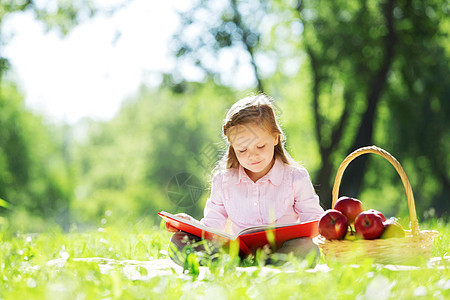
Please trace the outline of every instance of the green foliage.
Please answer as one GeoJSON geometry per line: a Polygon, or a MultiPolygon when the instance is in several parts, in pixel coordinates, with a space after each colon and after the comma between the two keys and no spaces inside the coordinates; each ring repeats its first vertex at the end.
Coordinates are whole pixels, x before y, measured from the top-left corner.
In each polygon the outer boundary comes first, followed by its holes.
{"type": "Polygon", "coordinates": [[[10,206],[8,202],[0,198],[0,207],[9,208],[10,206]]]}
{"type": "MultiPolygon", "coordinates": [[[[73,1],[65,0],[43,1],[34,1],[30,0],[14,1],[2,0],[0,3],[0,34],[1,32],[1,26],[4,18],[13,13],[18,13],[31,12],[37,20],[42,21],[47,30],[54,30],[58,32],[62,35],[66,35],[71,29],[81,22],[91,17],[96,13],[96,9],[91,0],[83,0],[73,1]]],[[[9,67],[8,59],[0,56],[0,84],[2,81],[2,76],[9,67]]],[[[0,44],[4,43],[1,34],[0,36],[0,44]]]]}
{"type": "Polygon", "coordinates": [[[60,217],[62,221],[68,222],[66,216],[68,212],[73,186],[67,159],[64,155],[68,145],[64,145],[62,141],[63,137],[59,135],[62,131],[44,123],[41,117],[35,115],[25,108],[22,97],[13,84],[3,84],[0,96],[0,196],[5,199],[16,209],[22,208],[45,217],[60,217]]]}
{"type": "Polygon", "coordinates": [[[0,1],[0,23],[7,14],[19,12],[31,11],[37,19],[42,21],[47,28],[47,30],[56,29],[62,34],[66,34],[76,25],[82,21],[93,16],[95,14],[96,10],[91,0],[84,0],[72,1],[64,0],[46,1],[44,2],[27,0],[19,1],[5,1],[0,1]]]}

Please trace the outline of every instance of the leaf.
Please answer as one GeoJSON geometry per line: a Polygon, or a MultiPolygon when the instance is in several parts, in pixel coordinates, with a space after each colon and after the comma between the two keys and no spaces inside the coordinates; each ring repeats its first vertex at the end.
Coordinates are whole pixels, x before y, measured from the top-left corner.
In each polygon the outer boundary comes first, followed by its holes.
{"type": "Polygon", "coordinates": [[[9,208],[10,206],[10,204],[6,201],[0,198],[0,207],[9,208]]]}

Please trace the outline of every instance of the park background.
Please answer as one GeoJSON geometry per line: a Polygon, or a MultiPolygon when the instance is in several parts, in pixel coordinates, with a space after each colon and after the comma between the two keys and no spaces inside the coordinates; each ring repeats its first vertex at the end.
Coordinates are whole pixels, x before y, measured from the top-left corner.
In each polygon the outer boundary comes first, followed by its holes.
{"type": "MultiPolygon", "coordinates": [[[[331,189],[338,166],[349,153],[362,146],[376,145],[388,151],[400,161],[412,185],[419,221],[441,218],[447,221],[450,195],[450,22],[448,1],[389,0],[381,1],[227,1],[169,1],[172,14],[158,26],[134,23],[132,41],[122,31],[120,22],[95,31],[95,35],[84,44],[70,45],[82,49],[76,56],[63,57],[75,67],[85,61],[113,70],[115,66],[142,65],[141,77],[124,68],[107,76],[110,80],[95,80],[95,69],[86,64],[76,76],[59,59],[60,73],[51,73],[53,62],[42,60],[45,50],[40,43],[23,44],[20,50],[28,58],[26,68],[34,70],[35,82],[46,82],[48,89],[63,90],[52,105],[75,111],[78,105],[96,106],[98,112],[109,111],[108,117],[91,116],[56,117],[38,105],[31,105],[32,97],[8,47],[14,40],[15,29],[10,20],[24,16],[33,19],[40,32],[64,40],[80,27],[95,20],[113,18],[142,1],[24,1],[0,1],[0,199],[0,225],[23,232],[44,232],[49,230],[80,231],[113,225],[128,226],[141,222],[159,225],[158,211],[185,212],[201,219],[208,194],[211,171],[226,149],[220,128],[227,109],[237,100],[253,93],[263,92],[272,97],[287,139],[286,147],[292,156],[307,168],[324,208],[331,208],[331,189]],[[163,52],[168,63],[155,62],[155,54],[148,47],[157,49],[161,42],[153,34],[164,30],[166,26],[172,27],[163,52]],[[133,82],[135,88],[128,92],[115,92],[121,81],[133,82]],[[121,46],[128,51],[119,61],[109,51],[121,46]],[[96,48],[96,39],[107,41],[111,48],[103,53],[96,48]],[[131,41],[139,43],[134,48],[125,46],[131,41]],[[81,86],[82,78],[87,78],[90,84],[81,86]],[[121,106],[115,111],[110,108],[118,102],[121,106]]],[[[388,216],[396,216],[408,228],[408,211],[405,193],[399,176],[388,162],[377,156],[366,155],[354,161],[345,172],[340,194],[360,198],[367,207],[379,209],[388,216]]],[[[144,20],[158,15],[158,3],[138,12],[144,20]]],[[[54,56],[66,49],[48,48],[54,56]]]]}
{"type": "MultiPolygon", "coordinates": [[[[165,1],[131,0],[0,0],[0,299],[325,299],[450,299],[449,252],[450,143],[449,4],[448,0],[285,0],[219,0],[165,1]],[[233,248],[199,266],[199,257],[190,253],[181,268],[170,260],[167,249],[171,234],[165,231],[157,211],[186,212],[200,219],[209,193],[211,172],[226,148],[220,131],[227,109],[239,98],[262,91],[272,97],[287,138],[286,146],[292,156],[307,168],[324,208],[331,207],[331,189],[339,164],[353,149],[374,144],[392,153],[401,163],[412,185],[421,232],[432,229],[438,232],[431,249],[420,244],[431,256],[408,254],[409,247],[395,246],[395,239],[379,241],[402,253],[408,264],[388,264],[354,252],[349,264],[324,253],[315,268],[311,258],[303,260],[292,256],[281,266],[266,265],[263,250],[242,263],[233,248]]],[[[344,174],[340,194],[360,198],[366,208],[380,209],[387,217],[395,216],[406,229],[410,227],[405,190],[393,167],[380,156],[368,154],[354,160],[344,174]]],[[[389,259],[389,251],[381,258],[389,259]]],[[[366,241],[354,241],[364,246],[366,241]]]]}

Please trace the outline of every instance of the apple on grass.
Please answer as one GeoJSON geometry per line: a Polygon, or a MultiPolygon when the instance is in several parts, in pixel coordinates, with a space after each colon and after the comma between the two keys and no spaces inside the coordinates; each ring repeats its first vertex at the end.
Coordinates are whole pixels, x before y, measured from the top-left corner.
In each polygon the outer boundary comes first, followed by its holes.
{"type": "Polygon", "coordinates": [[[319,232],[321,235],[330,240],[335,239],[342,239],[347,232],[348,226],[348,222],[346,217],[342,213],[338,211],[333,209],[328,209],[330,210],[325,211],[321,217],[318,224],[319,232]]]}
{"type": "Polygon", "coordinates": [[[355,222],[355,230],[357,235],[362,237],[367,240],[379,238],[382,234],[384,230],[384,227],[382,219],[380,216],[372,212],[364,211],[357,216],[355,222]]]}
{"type": "Polygon", "coordinates": [[[355,198],[353,198],[346,196],[342,196],[337,200],[335,204],[334,209],[339,211],[346,216],[347,219],[350,224],[353,224],[355,221],[355,219],[364,209],[361,201],[355,198]]]}

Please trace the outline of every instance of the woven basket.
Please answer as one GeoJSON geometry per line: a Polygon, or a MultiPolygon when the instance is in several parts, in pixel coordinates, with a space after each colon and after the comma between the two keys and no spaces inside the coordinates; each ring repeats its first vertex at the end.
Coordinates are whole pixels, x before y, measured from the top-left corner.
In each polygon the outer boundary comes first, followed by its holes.
{"type": "Polygon", "coordinates": [[[369,153],[377,154],[388,160],[394,167],[400,176],[406,192],[408,203],[410,219],[410,230],[406,230],[406,238],[400,238],[378,239],[372,240],[327,240],[323,236],[319,236],[317,240],[318,244],[327,260],[336,260],[349,263],[357,263],[367,257],[372,258],[375,262],[389,264],[415,264],[431,256],[433,238],[439,234],[435,231],[420,231],[416,214],[414,198],[410,183],[405,172],[399,162],[391,155],[386,151],[375,146],[359,148],[347,156],[341,164],[337,172],[332,192],[332,205],[333,209],[338,198],[339,188],[343,174],[346,168],[352,160],[361,155],[369,153]]]}

